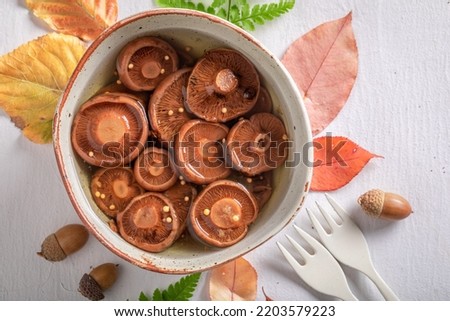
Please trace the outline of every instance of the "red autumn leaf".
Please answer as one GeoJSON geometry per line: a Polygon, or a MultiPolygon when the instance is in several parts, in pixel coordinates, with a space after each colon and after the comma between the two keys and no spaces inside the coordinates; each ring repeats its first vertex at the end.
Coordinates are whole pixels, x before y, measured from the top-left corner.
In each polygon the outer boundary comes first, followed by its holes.
{"type": "Polygon", "coordinates": [[[295,41],[288,49],[281,60],[294,79],[303,97],[307,109],[311,124],[313,135],[318,134],[336,117],[348,99],[356,78],[358,66],[358,52],[351,24],[352,18],[351,12],[343,18],[322,24],[295,41]]]}
{"type": "Polygon", "coordinates": [[[256,299],[257,281],[257,275],[256,271],[248,261],[241,257],[210,270],[209,283],[209,296],[212,301],[251,301],[256,299]]]}
{"type": "Polygon", "coordinates": [[[364,167],[372,158],[381,156],[374,154],[364,149],[349,139],[344,137],[323,136],[313,139],[314,152],[313,175],[310,189],[314,191],[329,191],[338,189],[344,186],[352,180],[364,167]]]}
{"type": "Polygon", "coordinates": [[[46,22],[52,29],[61,33],[77,36],[83,40],[93,40],[104,30],[116,22],[118,15],[118,7],[117,0],[26,0],[27,7],[38,17],[46,22]]]}

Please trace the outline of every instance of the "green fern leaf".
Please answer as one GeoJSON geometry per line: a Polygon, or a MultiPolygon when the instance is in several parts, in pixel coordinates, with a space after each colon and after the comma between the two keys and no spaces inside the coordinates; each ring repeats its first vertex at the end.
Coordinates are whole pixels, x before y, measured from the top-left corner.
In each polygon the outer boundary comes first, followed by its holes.
{"type": "Polygon", "coordinates": [[[169,286],[166,290],[162,292],[163,296],[166,301],[185,301],[189,300],[192,296],[198,283],[200,277],[200,273],[196,273],[183,277],[177,282],[169,286]]]}
{"type": "Polygon", "coordinates": [[[261,25],[278,17],[290,11],[295,6],[295,0],[278,0],[279,2],[260,4],[256,4],[252,6],[247,2],[250,0],[213,0],[209,6],[205,5],[201,0],[194,2],[187,0],[155,0],[155,4],[160,7],[182,8],[186,8],[209,13],[220,17],[227,20],[244,29],[252,31],[255,29],[255,25],[261,25]]]}
{"type": "Polygon", "coordinates": [[[141,290],[138,300],[141,301],[150,301],[150,299],[146,296],[148,295],[145,295],[141,290]]]}
{"type": "Polygon", "coordinates": [[[240,25],[245,29],[250,30],[254,30],[255,24],[261,25],[268,21],[270,21],[277,17],[281,16],[282,14],[286,13],[294,7],[295,0],[281,0],[277,3],[261,4],[256,4],[251,8],[250,12],[242,10],[239,19],[230,19],[231,22],[240,25]]]}
{"type": "MultiPolygon", "coordinates": [[[[201,273],[195,273],[190,275],[183,277],[176,282],[169,285],[167,289],[161,291],[159,288],[155,289],[152,296],[151,301],[188,301],[192,296],[197,286],[201,273]]],[[[150,301],[150,298],[142,292],[141,292],[139,296],[139,301],[150,301]]]]}
{"type": "Polygon", "coordinates": [[[211,7],[214,8],[219,8],[223,6],[228,1],[226,0],[213,0],[212,4],[211,2],[211,7]]]}
{"type": "Polygon", "coordinates": [[[159,289],[155,289],[153,293],[152,300],[153,301],[164,301],[163,295],[161,291],[159,289]]]}

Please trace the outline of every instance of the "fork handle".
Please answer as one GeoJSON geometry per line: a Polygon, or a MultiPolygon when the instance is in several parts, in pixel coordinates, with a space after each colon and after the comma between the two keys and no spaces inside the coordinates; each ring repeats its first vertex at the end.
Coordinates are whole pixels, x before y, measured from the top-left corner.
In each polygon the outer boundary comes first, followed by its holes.
{"type": "Polygon", "coordinates": [[[373,282],[377,287],[383,296],[387,301],[399,301],[399,299],[395,293],[393,291],[382,278],[374,268],[372,268],[365,273],[373,282]]]}

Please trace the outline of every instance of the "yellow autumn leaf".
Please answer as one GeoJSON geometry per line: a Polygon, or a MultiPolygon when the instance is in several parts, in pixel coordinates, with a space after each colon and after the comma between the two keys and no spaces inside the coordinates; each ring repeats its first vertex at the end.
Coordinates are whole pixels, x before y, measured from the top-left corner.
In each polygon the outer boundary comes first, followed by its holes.
{"type": "Polygon", "coordinates": [[[118,15],[118,7],[117,0],[26,0],[27,7],[39,18],[43,20],[54,30],[58,32],[75,36],[87,41],[95,39],[102,31],[116,22],[118,15]]]}
{"type": "Polygon", "coordinates": [[[49,143],[52,139],[52,121],[57,103],[69,79],[86,48],[84,43],[76,37],[54,33],[51,33],[22,45],[10,53],[0,57],[0,107],[9,115],[16,126],[22,129],[24,135],[32,141],[38,143],[49,143]]]}

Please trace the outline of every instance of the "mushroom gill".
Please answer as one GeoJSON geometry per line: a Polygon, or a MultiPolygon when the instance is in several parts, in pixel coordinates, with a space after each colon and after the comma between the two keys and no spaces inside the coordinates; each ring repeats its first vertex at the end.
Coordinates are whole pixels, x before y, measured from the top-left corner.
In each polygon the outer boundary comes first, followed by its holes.
{"type": "Polygon", "coordinates": [[[165,142],[171,142],[176,134],[184,123],[193,118],[191,114],[186,111],[184,100],[184,94],[189,76],[192,69],[190,68],[184,68],[175,72],[162,81],[155,89],[150,100],[148,110],[150,122],[152,127],[160,141],[165,142]]]}

